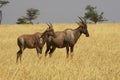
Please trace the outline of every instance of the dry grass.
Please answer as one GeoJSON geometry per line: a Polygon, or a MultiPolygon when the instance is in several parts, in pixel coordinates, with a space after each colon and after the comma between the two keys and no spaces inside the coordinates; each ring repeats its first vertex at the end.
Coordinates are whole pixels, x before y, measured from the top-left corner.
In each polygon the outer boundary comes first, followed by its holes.
{"type": "MultiPolygon", "coordinates": [[[[0,80],[119,80],[120,78],[120,24],[116,23],[118,24],[89,24],[88,31],[89,29],[90,36],[91,37],[87,38],[83,35],[80,37],[75,47],[73,60],[67,59],[66,58],[66,53],[65,49],[57,49],[54,53],[52,58],[47,57],[47,58],[44,57],[40,60],[38,59],[37,54],[35,49],[29,50],[31,49],[26,49],[23,54],[22,59],[22,63],[16,64],[16,53],[18,49],[18,47],[16,43],[16,40],[19,35],[28,33],[31,34],[35,32],[43,32],[47,27],[48,26],[44,24],[36,25],[0,25],[0,80]]],[[[76,28],[77,24],[53,24],[54,26],[55,31],[63,30],[67,28],[76,28]]],[[[43,53],[45,51],[45,47],[44,45],[44,49],[43,53]]]]}

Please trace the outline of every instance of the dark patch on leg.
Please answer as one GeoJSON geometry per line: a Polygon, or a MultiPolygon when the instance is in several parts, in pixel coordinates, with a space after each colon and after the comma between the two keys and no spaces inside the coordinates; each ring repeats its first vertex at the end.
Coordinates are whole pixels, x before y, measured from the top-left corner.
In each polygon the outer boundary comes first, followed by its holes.
{"type": "Polygon", "coordinates": [[[52,55],[56,48],[54,46],[51,50],[50,48],[49,56],[52,57],[52,55]]]}

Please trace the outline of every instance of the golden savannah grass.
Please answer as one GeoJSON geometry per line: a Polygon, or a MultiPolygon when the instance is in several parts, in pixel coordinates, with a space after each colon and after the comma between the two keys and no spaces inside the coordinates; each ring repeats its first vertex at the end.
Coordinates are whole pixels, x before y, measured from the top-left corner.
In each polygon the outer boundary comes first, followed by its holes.
{"type": "MultiPolygon", "coordinates": [[[[32,34],[36,32],[42,32],[47,28],[47,24],[27,25],[0,25],[0,80],[119,80],[120,78],[120,24],[118,23],[111,23],[107,24],[88,24],[88,29],[90,36],[91,37],[85,37],[85,35],[81,35],[81,36],[75,45],[74,51],[74,55],[72,61],[70,58],[66,60],[66,52],[65,48],[61,49],[56,49],[54,53],[53,54],[52,58],[47,57],[47,58],[44,57],[44,53],[46,48],[46,45],[44,46],[43,51],[43,56],[41,60],[38,59],[37,54],[35,49],[26,49],[23,53],[22,58],[22,62],[17,64],[16,63],[16,53],[19,49],[17,45],[17,37],[23,34],[32,34]]],[[[67,28],[71,28],[73,29],[77,27],[77,24],[53,24],[55,32],[56,31],[61,31],[67,28]]]]}

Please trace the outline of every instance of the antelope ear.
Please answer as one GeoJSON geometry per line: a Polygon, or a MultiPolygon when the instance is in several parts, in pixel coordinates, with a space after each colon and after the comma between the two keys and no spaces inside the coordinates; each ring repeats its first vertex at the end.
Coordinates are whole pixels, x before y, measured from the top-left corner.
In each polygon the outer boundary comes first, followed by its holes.
{"type": "Polygon", "coordinates": [[[47,23],[45,23],[49,26],[51,26],[47,23]]]}
{"type": "Polygon", "coordinates": [[[76,22],[79,27],[81,24],[81,22],[76,22]]]}
{"type": "Polygon", "coordinates": [[[45,30],[48,31],[49,31],[50,27],[49,27],[45,30]]]}
{"type": "Polygon", "coordinates": [[[50,23],[51,26],[49,27],[53,27],[52,23],[50,23]]]}
{"type": "Polygon", "coordinates": [[[79,25],[79,22],[74,22],[78,24],[76,25],[79,25]]]}

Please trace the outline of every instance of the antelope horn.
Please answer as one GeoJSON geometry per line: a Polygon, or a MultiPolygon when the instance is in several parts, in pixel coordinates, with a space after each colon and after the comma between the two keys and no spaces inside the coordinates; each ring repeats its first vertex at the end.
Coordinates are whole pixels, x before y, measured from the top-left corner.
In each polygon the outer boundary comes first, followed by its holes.
{"type": "Polygon", "coordinates": [[[81,17],[78,16],[78,17],[82,22],[83,24],[84,22],[81,17]]]}
{"type": "Polygon", "coordinates": [[[49,22],[51,28],[52,27],[53,27],[51,22],[50,24],[49,22]]]}
{"type": "Polygon", "coordinates": [[[52,24],[50,23],[46,24],[49,26],[50,29],[52,26],[52,24]]]}
{"type": "Polygon", "coordinates": [[[49,23],[45,23],[49,26],[50,26],[49,23]]]}
{"type": "Polygon", "coordinates": [[[86,19],[83,17],[82,17],[84,21],[84,23],[86,23],[86,19]]]}
{"type": "Polygon", "coordinates": [[[48,23],[51,25],[52,27],[52,23],[48,23]]]}

